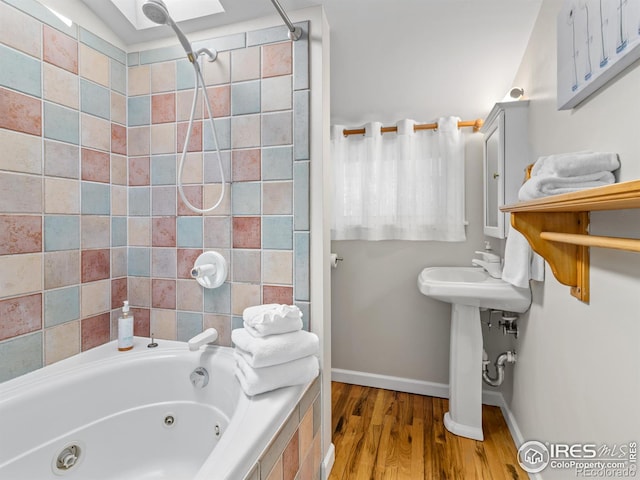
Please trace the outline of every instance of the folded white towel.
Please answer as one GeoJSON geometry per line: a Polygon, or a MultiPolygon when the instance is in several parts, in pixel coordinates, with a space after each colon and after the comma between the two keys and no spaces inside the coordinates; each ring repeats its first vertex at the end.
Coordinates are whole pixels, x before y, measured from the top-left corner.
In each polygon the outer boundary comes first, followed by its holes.
{"type": "Polygon", "coordinates": [[[585,175],[570,177],[540,176],[533,176],[523,184],[519,191],[518,196],[519,200],[530,200],[547,196],[578,191],[582,190],[611,184],[615,182],[615,177],[611,172],[605,171],[585,175]]]}
{"type": "Polygon", "coordinates": [[[620,165],[617,154],[608,152],[576,152],[574,153],[558,154],[538,158],[531,171],[531,176],[551,176],[570,177],[586,175],[607,171],[615,171],[620,165]]]}
{"type": "Polygon", "coordinates": [[[317,377],[319,373],[319,362],[316,356],[311,355],[292,361],[282,364],[260,368],[253,368],[240,356],[236,356],[236,365],[235,374],[242,388],[247,395],[251,396],[274,390],[283,387],[305,384],[317,377]]]}
{"type": "Polygon", "coordinates": [[[544,281],[544,259],[533,251],[525,237],[518,231],[514,228],[510,228],[506,242],[502,275],[503,280],[519,288],[528,288],[530,279],[538,281],[544,281]]]}
{"type": "Polygon", "coordinates": [[[243,328],[232,330],[232,339],[239,353],[246,359],[248,364],[255,368],[270,366],[284,363],[311,355],[317,355],[319,351],[319,339],[315,334],[301,330],[294,332],[263,337],[254,337],[243,328]]]}
{"type": "Polygon", "coordinates": [[[246,308],[243,313],[244,324],[251,334],[255,336],[263,336],[293,332],[302,329],[302,313],[298,307],[293,305],[267,304],[246,308]]]}

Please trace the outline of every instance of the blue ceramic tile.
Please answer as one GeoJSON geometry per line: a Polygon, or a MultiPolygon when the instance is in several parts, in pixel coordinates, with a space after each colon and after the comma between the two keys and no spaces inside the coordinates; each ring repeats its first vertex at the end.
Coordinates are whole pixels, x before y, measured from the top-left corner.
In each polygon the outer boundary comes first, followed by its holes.
{"type": "Polygon", "coordinates": [[[258,250],[249,250],[233,249],[232,254],[232,260],[233,282],[238,282],[261,283],[261,252],[258,250]]]}
{"type": "Polygon", "coordinates": [[[44,319],[45,327],[49,327],[57,325],[80,318],[80,289],[78,285],[72,287],[55,290],[45,291],[44,306],[44,319]]]}
{"type": "Polygon", "coordinates": [[[123,66],[127,60],[127,53],[101,38],[91,32],[80,27],[79,38],[81,42],[121,63],[123,66]]]}
{"type": "Polygon", "coordinates": [[[177,195],[175,186],[167,187],[153,187],[152,188],[152,216],[176,216],[176,205],[177,195]]]}
{"type": "Polygon", "coordinates": [[[146,95],[147,96],[141,96],[129,97],[127,101],[128,103],[128,112],[127,114],[128,126],[135,126],[150,125],[151,121],[151,103],[150,96],[146,95]]]}
{"type": "Polygon", "coordinates": [[[0,85],[34,96],[41,97],[42,93],[41,82],[41,62],[29,56],[8,48],[0,44],[0,65],[3,65],[0,69],[0,85]]]}
{"type": "Polygon", "coordinates": [[[291,180],[293,177],[292,147],[288,146],[284,147],[278,147],[262,148],[262,166],[261,171],[263,180],[291,180]]]}
{"type": "Polygon", "coordinates": [[[142,51],[140,52],[139,59],[140,65],[164,62],[166,61],[187,58],[184,49],[179,45],[173,45],[169,47],[165,47],[142,51]]]}
{"type": "Polygon", "coordinates": [[[79,144],[79,113],[75,110],[70,109],[46,102],[44,102],[44,137],[70,143],[79,144]]]}
{"type": "Polygon", "coordinates": [[[242,317],[237,316],[233,316],[231,320],[232,331],[233,330],[245,327],[244,326],[244,321],[242,317]]]}
{"type": "Polygon", "coordinates": [[[294,229],[297,231],[309,231],[309,162],[304,161],[294,163],[294,229]]]}
{"type": "Polygon", "coordinates": [[[109,120],[110,120],[110,92],[108,89],[81,78],[80,86],[81,111],[87,113],[109,120]]]}
{"type": "Polygon", "coordinates": [[[306,332],[310,330],[310,304],[307,302],[295,301],[294,304],[300,309],[302,313],[303,328],[306,332]]]}
{"type": "Polygon", "coordinates": [[[310,301],[310,264],[309,257],[310,253],[309,238],[309,232],[296,232],[294,235],[294,284],[295,300],[310,301]]]}
{"type": "Polygon", "coordinates": [[[110,185],[87,182],[82,181],[81,184],[81,213],[85,214],[108,215],[110,214],[110,185]]]}
{"type": "Polygon", "coordinates": [[[152,248],[151,259],[151,275],[155,278],[166,278],[175,279],[177,275],[177,250],[174,248],[159,248],[152,248]]]}
{"type": "Polygon", "coordinates": [[[176,185],[176,155],[156,155],[151,157],[151,181],[152,185],[176,185]]]}
{"type": "Polygon", "coordinates": [[[185,58],[176,62],[176,80],[177,90],[193,89],[195,82],[195,76],[193,67],[189,61],[185,58]]]}
{"type": "Polygon", "coordinates": [[[150,248],[142,247],[128,247],[128,275],[131,276],[150,277],[150,248]]]}
{"type": "Polygon", "coordinates": [[[288,28],[284,25],[273,27],[247,32],[247,47],[264,44],[277,42],[288,41],[288,28]]]}
{"type": "Polygon", "coordinates": [[[231,313],[230,283],[225,282],[219,287],[215,289],[204,289],[204,311],[208,313],[229,314],[231,313]]]}
{"type": "Polygon", "coordinates": [[[177,314],[177,340],[186,342],[196,335],[202,333],[203,329],[203,317],[201,313],[186,312],[178,311],[177,314]]]}
{"type": "Polygon", "coordinates": [[[294,160],[309,160],[309,90],[294,91],[294,123],[295,127],[294,132],[294,160]]]}
{"type": "Polygon", "coordinates": [[[66,24],[49,9],[36,0],[2,0],[11,5],[56,29],[61,31],[77,39],[77,27],[74,22],[70,27],[66,24]]]}
{"type": "Polygon", "coordinates": [[[294,90],[309,89],[309,47],[308,42],[309,22],[301,22],[293,25],[299,26],[302,29],[303,33],[300,39],[293,43],[293,64],[294,86],[294,90]]]}
{"type": "MultiPolygon", "coordinates": [[[[231,137],[230,118],[221,118],[219,119],[214,119],[214,124],[216,131],[216,137],[219,144],[219,148],[222,150],[226,150],[230,149],[231,143],[231,137]]],[[[205,151],[215,151],[216,148],[209,121],[205,121],[203,124],[203,145],[205,151]]]]}
{"type": "Polygon", "coordinates": [[[127,217],[112,217],[111,222],[111,236],[111,246],[116,247],[127,246],[127,217]]]}
{"type": "MultiPolygon", "coordinates": [[[[217,151],[204,153],[204,179],[205,183],[221,183],[220,169],[218,163],[217,151]]],[[[224,175],[224,179],[226,183],[230,183],[231,179],[230,164],[231,153],[229,150],[220,152],[220,156],[222,161],[222,167],[224,175]]]]}
{"type": "Polygon", "coordinates": [[[232,213],[235,215],[260,215],[261,211],[261,182],[240,182],[232,184],[232,213]]]}
{"type": "Polygon", "coordinates": [[[202,248],[203,244],[203,221],[202,217],[177,217],[177,247],[182,248],[202,248]]]}
{"type": "Polygon", "coordinates": [[[262,114],[261,132],[262,130],[262,146],[283,145],[287,145],[291,144],[293,139],[292,124],[292,115],[290,111],[286,112],[282,112],[266,114],[262,114]]]}
{"type": "Polygon", "coordinates": [[[126,66],[118,61],[110,60],[111,80],[111,89],[126,96],[126,66]]]}
{"type": "Polygon", "coordinates": [[[44,163],[45,175],[51,176],[79,179],[79,158],[80,150],[79,146],[45,140],[44,145],[44,163]]]}
{"type": "Polygon", "coordinates": [[[0,383],[40,368],[43,366],[43,341],[42,332],[38,332],[33,334],[23,336],[4,342],[0,342],[0,383]]]}
{"type": "Polygon", "coordinates": [[[293,250],[293,217],[289,216],[262,216],[262,246],[264,249],[293,250]]]}
{"type": "Polygon", "coordinates": [[[246,47],[245,33],[239,33],[224,36],[208,40],[194,42],[193,45],[194,50],[201,48],[205,48],[214,49],[220,52],[230,50],[242,48],[246,47]]]}
{"type": "Polygon", "coordinates": [[[129,187],[128,192],[129,214],[131,216],[150,216],[150,211],[151,191],[150,187],[129,187]]]}
{"type": "Polygon", "coordinates": [[[236,115],[256,113],[260,113],[261,103],[260,81],[249,81],[251,82],[246,82],[234,84],[231,87],[231,109],[232,115],[236,115]]]}
{"type": "Polygon", "coordinates": [[[140,52],[131,52],[127,54],[127,66],[135,66],[139,65],[139,60],[140,52]]]}
{"type": "Polygon", "coordinates": [[[80,216],[56,216],[46,215],[44,218],[44,243],[45,251],[53,251],[77,249],[80,247],[80,216]]]}

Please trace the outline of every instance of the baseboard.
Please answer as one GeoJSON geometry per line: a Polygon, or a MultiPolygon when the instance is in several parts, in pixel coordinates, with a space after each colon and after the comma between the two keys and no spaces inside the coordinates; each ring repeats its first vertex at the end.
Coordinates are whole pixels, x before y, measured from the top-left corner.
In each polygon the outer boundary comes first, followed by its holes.
{"type": "Polygon", "coordinates": [[[322,462],[322,480],[328,480],[330,474],[335,460],[335,448],[333,443],[330,443],[328,450],[322,462]]]}

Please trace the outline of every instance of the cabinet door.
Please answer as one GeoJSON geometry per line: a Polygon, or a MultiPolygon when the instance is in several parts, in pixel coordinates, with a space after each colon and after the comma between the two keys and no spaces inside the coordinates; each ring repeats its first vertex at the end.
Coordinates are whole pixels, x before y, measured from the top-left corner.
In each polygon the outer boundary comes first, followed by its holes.
{"type": "Polygon", "coordinates": [[[504,214],[498,209],[504,202],[504,112],[500,112],[495,118],[494,124],[488,127],[484,140],[484,177],[483,181],[484,201],[484,235],[500,238],[505,238],[504,223],[504,214]]]}

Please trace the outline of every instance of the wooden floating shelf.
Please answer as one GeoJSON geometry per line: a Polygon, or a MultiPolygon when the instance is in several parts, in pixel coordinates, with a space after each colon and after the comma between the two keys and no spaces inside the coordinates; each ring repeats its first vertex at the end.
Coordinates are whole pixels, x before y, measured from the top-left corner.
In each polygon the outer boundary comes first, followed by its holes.
{"type": "Polygon", "coordinates": [[[589,247],[613,248],[627,251],[640,252],[640,239],[588,235],[589,213],[593,211],[628,209],[640,209],[640,180],[631,181],[528,201],[501,207],[501,211],[511,213],[511,225],[525,236],[535,252],[541,255],[549,264],[555,277],[562,283],[571,287],[571,294],[585,303],[589,301],[589,247]]]}

